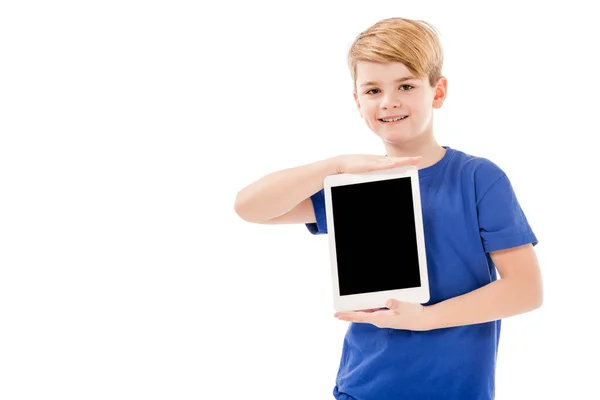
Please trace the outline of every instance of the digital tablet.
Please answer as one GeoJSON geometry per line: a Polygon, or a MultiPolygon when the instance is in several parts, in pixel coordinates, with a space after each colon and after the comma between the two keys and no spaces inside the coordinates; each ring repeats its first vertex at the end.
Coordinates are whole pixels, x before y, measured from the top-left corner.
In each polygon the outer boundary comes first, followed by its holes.
{"type": "Polygon", "coordinates": [[[430,300],[418,173],[417,168],[412,165],[385,170],[354,174],[340,174],[328,176],[324,179],[324,194],[329,241],[335,311],[352,311],[385,307],[385,302],[391,298],[416,303],[425,303],[430,300]]]}

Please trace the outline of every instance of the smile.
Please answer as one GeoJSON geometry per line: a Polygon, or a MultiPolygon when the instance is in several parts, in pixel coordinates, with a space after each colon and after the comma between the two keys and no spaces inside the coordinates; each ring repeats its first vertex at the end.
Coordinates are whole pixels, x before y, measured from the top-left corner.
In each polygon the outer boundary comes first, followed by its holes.
{"type": "Polygon", "coordinates": [[[409,116],[398,116],[394,117],[388,118],[383,118],[379,119],[379,121],[388,123],[392,122],[396,122],[407,118],[409,116]]]}

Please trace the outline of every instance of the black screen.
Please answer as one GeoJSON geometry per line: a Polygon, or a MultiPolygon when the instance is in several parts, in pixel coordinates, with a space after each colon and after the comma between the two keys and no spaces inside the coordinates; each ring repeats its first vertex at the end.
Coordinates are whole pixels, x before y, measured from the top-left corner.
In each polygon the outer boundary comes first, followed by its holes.
{"type": "Polygon", "coordinates": [[[412,196],[412,186],[410,176],[379,181],[332,187],[331,194],[340,296],[416,287],[420,286],[414,207],[412,196]]]}

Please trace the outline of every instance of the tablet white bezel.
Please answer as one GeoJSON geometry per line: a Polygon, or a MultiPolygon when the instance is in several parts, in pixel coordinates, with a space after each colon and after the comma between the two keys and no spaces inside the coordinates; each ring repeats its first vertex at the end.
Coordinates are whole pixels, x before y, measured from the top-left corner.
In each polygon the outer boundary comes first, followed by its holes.
{"type": "Polygon", "coordinates": [[[324,195],[330,252],[330,259],[332,278],[334,307],[336,311],[351,311],[386,307],[385,303],[388,299],[393,298],[403,301],[424,304],[430,299],[424,236],[419,181],[417,168],[411,165],[392,169],[353,174],[340,174],[327,176],[324,180],[324,195]],[[331,189],[332,187],[399,178],[410,177],[411,181],[415,220],[418,259],[421,282],[421,286],[416,288],[399,289],[361,294],[340,296],[339,288],[335,239],[335,227],[333,219],[331,189]]]}

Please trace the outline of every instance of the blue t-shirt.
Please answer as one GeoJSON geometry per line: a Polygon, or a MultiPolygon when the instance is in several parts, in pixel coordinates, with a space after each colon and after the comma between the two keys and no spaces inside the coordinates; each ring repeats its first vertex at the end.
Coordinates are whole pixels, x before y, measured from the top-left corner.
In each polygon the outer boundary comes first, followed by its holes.
{"type": "MultiPolygon", "coordinates": [[[[537,244],[537,240],[518,202],[510,182],[505,173],[491,161],[444,146],[446,151],[442,159],[432,166],[419,170],[419,179],[431,300],[426,305],[432,304],[473,291],[497,279],[496,270],[489,253],[530,243],[537,244]]],[[[493,322],[425,331],[414,331],[380,328],[370,324],[351,323],[344,339],[340,364],[333,393],[336,399],[378,400],[399,399],[489,400],[495,397],[495,369],[501,322],[493,322]]],[[[323,189],[311,196],[317,223],[305,224],[312,234],[326,234],[327,228],[323,189]]]]}

